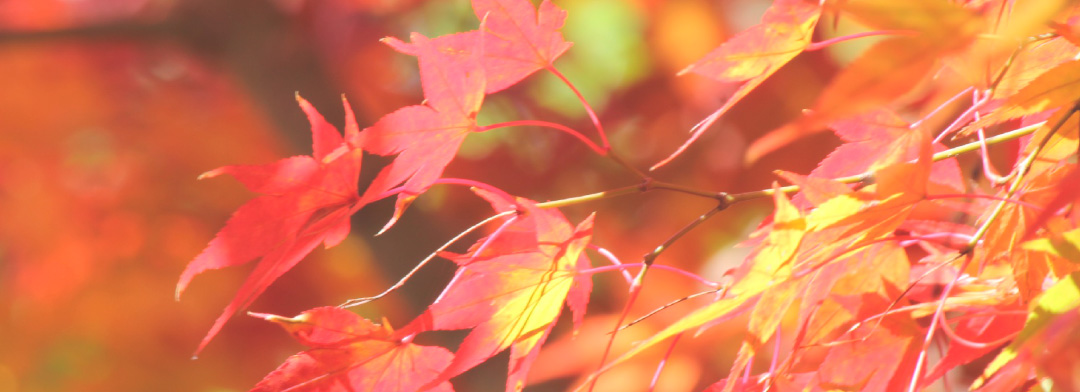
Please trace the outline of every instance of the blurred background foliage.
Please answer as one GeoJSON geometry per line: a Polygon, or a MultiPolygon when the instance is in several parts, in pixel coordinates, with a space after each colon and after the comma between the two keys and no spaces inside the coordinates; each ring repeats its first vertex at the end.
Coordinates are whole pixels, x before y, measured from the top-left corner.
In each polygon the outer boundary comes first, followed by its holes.
{"type": "MultiPolygon", "coordinates": [[[[349,98],[363,127],[398,107],[420,102],[415,58],[397,54],[377,41],[384,36],[407,37],[412,30],[430,36],[473,29],[478,25],[466,0],[0,0],[0,277],[0,391],[244,391],[301,347],[274,325],[242,316],[231,322],[197,361],[189,355],[251,267],[216,271],[197,278],[181,303],[172,299],[179,271],[204,247],[232,211],[252,195],[232,180],[195,181],[200,172],[228,164],[269,162],[285,156],[311,153],[308,125],[293,96],[298,91],[335,124],[342,125],[341,94],[349,98]]],[[[556,0],[570,14],[563,34],[575,46],[556,64],[597,109],[617,151],[642,169],[668,155],[686,139],[690,127],[725,101],[732,88],[694,76],[676,77],[676,73],[740,30],[757,23],[769,0],[556,0]]],[[[317,251],[271,287],[251,310],[286,315],[380,292],[446,239],[488,215],[487,207],[464,189],[437,187],[423,196],[393,230],[374,238],[393,205],[379,202],[355,215],[352,236],[340,247],[317,251]]],[[[659,179],[709,190],[734,192],[771,187],[775,168],[807,173],[837,142],[830,134],[808,138],[747,168],[740,164],[746,143],[799,113],[859,43],[799,56],[741,103],[685,155],[656,173],[659,179]]],[[[536,200],[558,199],[633,184],[636,179],[565,135],[541,129],[513,128],[472,135],[445,176],[473,178],[536,200]]],[[[713,204],[683,194],[649,193],[563,209],[572,222],[598,210],[595,242],[632,263],[713,204]]],[[[560,390],[594,369],[625,298],[626,284],[614,274],[598,275],[586,327],[574,339],[562,323],[534,367],[531,384],[535,390],[560,390]]],[[[678,242],[658,260],[717,279],[744,255],[736,245],[771,207],[765,201],[728,210],[678,242]]],[[[481,124],[522,118],[557,121],[596,135],[577,100],[554,77],[540,72],[519,86],[486,98],[481,124]]],[[[693,343],[680,345],[668,362],[658,390],[696,390],[726,374],[740,329],[715,328],[693,343]]],[[[356,309],[361,315],[403,326],[430,302],[454,271],[449,262],[437,262],[397,295],[356,309]]],[[[655,271],[630,315],[639,315],[701,289],[678,277],[655,271]]],[[[664,349],[641,356],[604,377],[600,389],[626,391],[645,388],[664,349]]],[[[506,364],[497,358],[454,381],[459,391],[501,390],[506,364]]],[[[675,306],[620,334],[618,348],[647,336],[691,309],[675,306]]],[[[366,160],[363,184],[386,159],[366,160]]]]}

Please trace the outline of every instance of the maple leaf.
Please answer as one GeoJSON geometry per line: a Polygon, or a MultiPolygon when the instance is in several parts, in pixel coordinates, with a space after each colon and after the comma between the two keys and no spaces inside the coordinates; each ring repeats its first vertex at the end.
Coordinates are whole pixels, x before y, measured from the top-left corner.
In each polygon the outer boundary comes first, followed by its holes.
{"type": "MultiPolygon", "coordinates": [[[[364,200],[373,200],[397,185],[404,183],[397,199],[394,215],[382,230],[392,226],[415,197],[426,190],[441,176],[444,169],[454,157],[467,135],[476,129],[476,117],[484,98],[484,73],[479,61],[482,54],[476,51],[447,51],[440,48],[431,40],[418,33],[413,33],[409,44],[393,38],[383,39],[386,43],[400,52],[418,57],[425,104],[405,107],[386,115],[357,136],[356,145],[362,145],[365,150],[380,155],[397,155],[393,162],[379,173],[363,196],[364,200]]],[[[440,37],[443,41],[467,41],[471,37],[461,33],[440,37]]]]}
{"type": "Polygon", "coordinates": [[[844,343],[831,348],[824,361],[818,370],[816,384],[824,390],[904,391],[907,387],[905,381],[911,377],[921,344],[918,337],[922,330],[915,321],[904,315],[887,317],[878,325],[863,325],[850,333],[844,343]]]}
{"type": "Polygon", "coordinates": [[[936,61],[934,57],[925,55],[933,47],[925,41],[905,37],[884,40],[871,47],[840,73],[819,97],[812,110],[796,120],[767,134],[753,142],[746,152],[746,162],[755,162],[763,156],[800,138],[823,129],[824,125],[834,120],[859,113],[884,104],[913,88],[930,70],[936,61]]]}
{"type": "Polygon", "coordinates": [[[970,39],[984,27],[983,22],[974,12],[954,2],[946,0],[827,0],[830,6],[835,7],[845,15],[853,18],[862,24],[873,29],[917,32],[919,36],[938,41],[939,47],[948,47],[957,48],[966,45],[970,39]]]}
{"type": "MultiPolygon", "coordinates": [[[[988,226],[982,252],[977,255],[980,263],[1009,265],[1020,295],[1027,302],[1043,290],[1045,278],[1056,257],[1046,253],[1024,249],[1021,244],[1027,232],[1035,230],[1032,223],[1037,221],[1039,213],[1015,203],[1007,203],[1002,208],[998,218],[988,226]]],[[[1042,147],[1022,183],[1017,186],[1015,198],[1032,204],[1049,206],[1060,193],[1060,189],[1070,174],[1071,165],[1065,160],[1074,154],[1079,144],[1080,130],[1073,126],[1062,127],[1056,132],[1051,132],[1052,126],[1047,125],[1035,131],[1021,155],[1030,155],[1038,145],[1042,147]]],[[[1054,114],[1046,123],[1053,124],[1075,121],[1076,115],[1066,109],[1054,114]]],[[[999,191],[999,196],[1007,196],[1007,189],[999,191]]]]}
{"type": "MultiPolygon", "coordinates": [[[[837,178],[865,173],[881,166],[884,161],[900,162],[918,159],[919,148],[900,148],[900,156],[892,157],[892,153],[898,140],[911,137],[917,130],[912,130],[911,125],[893,112],[883,108],[832,123],[830,127],[836,135],[846,142],[828,155],[811,173],[810,177],[837,178]]],[[[956,184],[962,183],[962,174],[955,158],[932,163],[930,181],[959,192],[956,184]]],[[[933,143],[932,152],[944,151],[946,147],[940,143],[933,143]]]]}
{"type": "Polygon", "coordinates": [[[903,250],[893,242],[881,242],[857,250],[837,261],[822,267],[812,277],[813,282],[800,297],[802,304],[799,317],[800,330],[795,341],[797,347],[820,344],[836,337],[838,331],[842,332],[854,322],[884,310],[892,302],[887,300],[893,288],[907,284],[910,263],[903,250]]]}
{"type": "MultiPolygon", "coordinates": [[[[1080,322],[1077,318],[1077,309],[1080,304],[1080,272],[1073,272],[1058,281],[1036,298],[1026,320],[1023,328],[1011,343],[998,354],[985,369],[983,373],[972,385],[972,389],[1015,390],[1028,381],[1036,364],[1047,355],[1054,355],[1047,349],[1053,347],[1052,343],[1066,343],[1065,347],[1075,347],[1075,342],[1053,342],[1063,337],[1074,341],[1076,335],[1065,331],[1075,330],[1076,326],[1080,322]]],[[[1070,366],[1074,366],[1077,362],[1067,361],[1070,366]]],[[[1062,387],[1070,386],[1070,383],[1063,383],[1062,387]]]]}
{"type": "Polygon", "coordinates": [[[957,334],[975,342],[999,342],[995,344],[987,344],[975,347],[962,344],[951,344],[945,354],[937,364],[921,381],[919,385],[928,385],[942,377],[950,370],[956,367],[973,361],[998,350],[1012,336],[1023,327],[1024,319],[1023,314],[1007,313],[1024,310],[1016,301],[993,308],[1003,314],[980,317],[974,317],[961,321],[955,330],[957,334]]]}
{"type": "Polygon", "coordinates": [[[680,75],[691,72],[727,83],[743,83],[721,107],[693,128],[690,138],[673,153],[653,166],[652,171],[666,164],[684,151],[695,141],[719,118],[780,68],[803,51],[810,43],[813,32],[821,13],[821,4],[816,1],[792,0],[776,0],[762,18],[762,22],[736,35],[695,63],[680,71],[680,75]]]}
{"type": "Polygon", "coordinates": [[[964,130],[960,132],[960,136],[968,135],[978,129],[1007,120],[1033,114],[1074,104],[1080,97],[1080,61],[1074,60],[1060,64],[1038,76],[1014,95],[1008,97],[1002,108],[994,111],[967,126],[964,130]]]}
{"type": "Polygon", "coordinates": [[[824,126],[836,120],[863,113],[888,103],[908,92],[930,73],[940,57],[964,47],[981,31],[981,19],[972,12],[945,0],[881,0],[877,1],[841,1],[837,6],[845,12],[875,28],[916,32],[917,36],[886,39],[874,44],[835,77],[824,90],[807,114],[765,135],[751,144],[744,159],[748,162],[755,162],[763,156],[800,138],[822,130],[824,126]]]}
{"type": "MultiPolygon", "coordinates": [[[[442,347],[411,344],[411,336],[400,337],[387,325],[380,326],[349,311],[335,307],[321,307],[306,311],[293,319],[269,314],[251,313],[251,315],[280,325],[300,342],[311,348],[290,357],[277,369],[270,373],[253,388],[251,392],[308,391],[420,391],[423,386],[437,377],[444,367],[451,362],[454,355],[442,347]]],[[[452,386],[447,382],[440,382],[427,391],[453,391],[452,386]]]]}
{"type": "Polygon", "coordinates": [[[521,198],[511,201],[478,190],[499,211],[521,211],[507,226],[476,243],[466,255],[448,254],[443,255],[459,265],[454,278],[435,302],[411,325],[420,330],[449,330],[473,328],[456,352],[454,360],[436,381],[449,379],[492,357],[507,348],[511,349],[507,390],[520,390],[530,367],[551,330],[565,302],[570,307],[576,324],[582,320],[591,287],[590,276],[578,276],[577,271],[590,265],[583,252],[591,238],[593,219],[591,215],[574,228],[559,211],[536,208],[534,202],[521,198]]]}
{"type": "MultiPolygon", "coordinates": [[[[429,40],[429,45],[443,53],[481,53],[476,66],[483,69],[484,93],[492,94],[510,87],[537,71],[542,69],[553,68],[553,62],[571,47],[572,43],[566,41],[559,30],[563,27],[567,12],[547,0],[540,3],[538,10],[529,0],[472,0],[475,15],[482,21],[480,29],[437,37],[429,40]]],[[[387,42],[403,53],[417,55],[417,50],[400,45],[396,40],[388,37],[387,42]]]]}
{"type": "Polygon", "coordinates": [[[1059,37],[1048,41],[1035,44],[1020,53],[1014,60],[1003,76],[994,92],[993,98],[1007,98],[1013,96],[1045,72],[1065,62],[1072,61],[1079,49],[1064,37],[1059,37]]]}
{"type": "Polygon", "coordinates": [[[1080,23],[1080,17],[1074,16],[1068,19],[1065,23],[1061,23],[1053,21],[1048,22],[1050,26],[1059,36],[1059,37],[1070,42],[1074,45],[1080,45],[1080,31],[1077,30],[1077,24],[1080,23]]]}
{"type": "MultiPolygon", "coordinates": [[[[817,205],[836,195],[850,192],[850,186],[834,182],[830,179],[864,174],[890,164],[919,159],[920,148],[912,148],[910,140],[920,132],[893,112],[885,109],[879,109],[846,119],[833,122],[830,126],[834,133],[845,142],[830,153],[811,172],[807,179],[791,173],[781,172],[781,177],[804,188],[792,200],[798,205],[802,205],[804,198],[817,205]]],[[[962,177],[958,163],[954,158],[931,163],[930,184],[933,189],[946,193],[958,193],[963,191],[957,184],[962,183],[962,177]]],[[[947,149],[942,143],[932,143],[932,152],[939,152],[947,149]]]]}
{"type": "MultiPolygon", "coordinates": [[[[775,288],[779,291],[787,291],[786,284],[792,270],[791,259],[797,251],[805,233],[806,221],[799,210],[788,200],[785,193],[776,191],[773,196],[776,209],[770,233],[734,274],[736,282],[729,291],[733,296],[722,298],[689,314],[640,343],[603,367],[600,372],[590,376],[590,380],[595,378],[598,374],[664,340],[692,329],[714,324],[729,319],[750,309],[754,309],[756,324],[768,325],[772,327],[752,331],[754,342],[743,344],[733,369],[744,367],[754,351],[755,343],[768,340],[775,331],[775,320],[764,316],[761,312],[774,312],[776,318],[783,317],[783,310],[777,308],[786,306],[781,295],[770,296],[766,301],[775,300],[781,303],[759,308],[758,304],[770,288],[775,288]]],[[[736,386],[732,381],[725,390],[729,391],[736,386]]]]}
{"type": "MultiPolygon", "coordinates": [[[[826,200],[805,216],[778,190],[774,190],[775,218],[761,244],[732,275],[736,281],[728,291],[731,295],[699,309],[684,317],[625,353],[603,368],[601,372],[668,338],[695,328],[710,326],[752,309],[748,331],[750,338],[743,344],[732,368],[732,375],[740,375],[758,351],[759,346],[773,336],[783,316],[812,280],[822,279],[824,287],[829,287],[840,279],[845,268],[832,268],[832,274],[820,278],[818,272],[829,266],[866,262],[851,259],[856,257],[868,259],[874,264],[881,249],[872,247],[870,256],[858,251],[893,233],[924,197],[931,170],[931,145],[928,133],[921,129],[915,129],[894,140],[874,164],[876,184],[851,193],[837,195],[826,200]],[[911,163],[905,158],[917,150],[918,161],[911,163]]],[[[888,280],[895,285],[906,280],[906,270],[889,272],[888,280]]],[[[803,307],[816,307],[819,300],[804,302],[803,307]]],[[[730,391],[737,385],[731,381],[724,389],[730,391]]]]}
{"type": "MultiPolygon", "coordinates": [[[[1074,126],[1062,126],[1056,132],[1052,131],[1054,125],[1044,125],[1033,134],[1024,150],[1029,154],[1036,145],[1035,141],[1042,145],[1037,158],[1032,164],[1029,172],[1035,176],[1050,175],[1056,180],[1050,186],[1055,194],[1054,198],[1042,205],[1044,209],[1034,221],[1028,233],[1043,226],[1047,221],[1050,215],[1057,212],[1080,196],[1080,184],[1080,170],[1076,164],[1069,162],[1080,146],[1080,129],[1074,126]]],[[[1080,113],[1066,110],[1059,110],[1048,117],[1046,124],[1073,123],[1080,118],[1080,113]]]]}
{"type": "MultiPolygon", "coordinates": [[[[262,194],[239,208],[203,251],[185,267],[177,285],[176,295],[177,300],[194,277],[204,271],[243,264],[256,259],[261,260],[219,317],[196,350],[196,356],[220,330],[232,315],[251,304],[272,282],[294,266],[321,242],[328,248],[342,242],[350,231],[349,220],[352,213],[362,205],[357,190],[362,151],[344,142],[341,134],[318,113],[308,102],[297,96],[299,103],[312,125],[313,155],[291,157],[267,165],[236,165],[222,167],[202,174],[199,178],[209,178],[224,174],[231,175],[253,191],[262,194]]],[[[346,116],[345,137],[354,136],[359,130],[348,102],[344,101],[346,116]]]]}
{"type": "Polygon", "coordinates": [[[483,62],[487,83],[487,93],[491,94],[511,86],[540,69],[552,67],[555,60],[571,47],[572,43],[565,41],[559,29],[565,24],[566,12],[547,0],[542,1],[537,10],[528,0],[473,0],[472,5],[476,15],[486,25],[481,29],[491,33],[475,40],[483,43],[483,62]]]}

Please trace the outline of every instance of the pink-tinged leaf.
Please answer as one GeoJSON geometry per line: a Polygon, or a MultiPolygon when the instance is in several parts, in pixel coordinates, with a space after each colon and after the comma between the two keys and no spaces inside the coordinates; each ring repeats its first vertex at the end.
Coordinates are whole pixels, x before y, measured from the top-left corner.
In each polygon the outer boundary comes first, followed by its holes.
{"type": "Polygon", "coordinates": [[[780,170],[776,172],[777,175],[791,183],[800,187],[799,192],[792,200],[792,203],[799,207],[817,206],[835,197],[853,192],[849,185],[836,181],[830,178],[803,176],[798,174],[780,170]]]}
{"type": "Polygon", "coordinates": [[[816,373],[798,373],[794,374],[764,374],[752,377],[745,377],[740,375],[720,380],[706,388],[703,392],[722,392],[727,386],[730,378],[733,382],[733,391],[738,392],[761,392],[773,390],[786,391],[815,391],[809,385],[816,373]]]}
{"type": "Polygon", "coordinates": [[[1080,200],[1080,167],[1073,167],[1071,171],[1057,184],[1058,190],[1057,196],[1044,206],[1042,211],[1032,222],[1027,228],[1024,238],[1030,238],[1034,232],[1045,225],[1049,219],[1057,214],[1059,210],[1069,204],[1080,200]]]}
{"type": "MultiPolygon", "coordinates": [[[[811,172],[810,177],[825,178],[837,178],[862,174],[888,164],[914,160],[919,158],[919,148],[911,148],[912,143],[906,141],[920,131],[911,129],[910,125],[896,114],[888,110],[880,109],[847,119],[834,122],[830,126],[836,135],[846,142],[832,152],[811,172]]],[[[930,182],[955,193],[963,192],[956,184],[963,184],[963,177],[956,159],[947,159],[931,164],[930,182]]],[[[947,149],[940,143],[933,143],[932,148],[935,153],[947,149]]]]}
{"type": "Polygon", "coordinates": [[[485,21],[487,34],[484,38],[484,67],[487,77],[487,93],[493,93],[510,87],[538,70],[553,66],[554,61],[573,45],[565,41],[560,30],[564,24],[567,12],[547,0],[543,0],[537,10],[529,0],[472,0],[472,6],[478,19],[485,21]]]}
{"type": "Polygon", "coordinates": [[[822,130],[832,122],[884,106],[909,92],[929,76],[940,58],[967,47],[983,29],[983,17],[970,9],[948,0],[879,0],[875,1],[849,1],[835,2],[836,9],[873,28],[910,32],[909,37],[891,38],[874,44],[837,75],[823,91],[809,113],[755,141],[748,149],[745,160],[752,163],[763,156],[800,138],[822,130]]]}
{"type": "MultiPolygon", "coordinates": [[[[418,56],[425,104],[405,107],[386,115],[361,133],[354,145],[362,145],[365,150],[380,155],[397,155],[393,162],[380,172],[364,194],[363,199],[369,201],[380,198],[389,190],[404,183],[398,197],[394,215],[383,230],[393,225],[414,198],[425,191],[441,176],[444,169],[454,157],[465,137],[476,128],[476,115],[479,111],[484,97],[485,82],[483,69],[480,63],[481,53],[474,51],[447,51],[437,45],[434,41],[414,32],[411,44],[390,38],[383,40],[399,51],[418,56]]],[[[438,38],[451,42],[468,40],[470,36],[462,33],[438,38]]]]}
{"type": "MultiPolygon", "coordinates": [[[[1015,338],[987,365],[982,374],[972,385],[972,390],[1004,391],[1015,390],[1032,379],[1036,368],[1046,369],[1047,363],[1059,361],[1057,366],[1074,367],[1078,364],[1076,356],[1077,336],[1075,332],[1080,324],[1080,272],[1074,272],[1059,280],[1034,300],[1023,327],[1015,338]]],[[[1075,378],[1062,385],[1074,387],[1075,378]]]]}
{"type": "MultiPolygon", "coordinates": [[[[445,53],[457,53],[461,54],[482,53],[476,69],[483,70],[484,93],[492,94],[510,87],[539,70],[552,67],[555,60],[573,45],[566,41],[560,31],[565,22],[566,11],[546,0],[541,3],[538,10],[529,0],[474,0],[472,4],[475,14],[482,24],[481,29],[437,37],[430,40],[430,45],[445,53]]],[[[385,42],[401,53],[417,56],[421,53],[417,47],[388,37],[385,42]]]]}
{"type": "Polygon", "coordinates": [[[694,73],[727,83],[743,83],[729,99],[719,109],[693,128],[690,138],[671,155],[653,166],[654,170],[666,164],[684,151],[695,141],[721,116],[784,65],[799,54],[809,45],[821,12],[821,4],[817,1],[795,0],[776,0],[763,17],[762,22],[736,35],[700,60],[684,69],[679,74],[694,73]]]}
{"type": "Polygon", "coordinates": [[[457,273],[443,293],[414,324],[414,329],[447,330],[473,328],[456,352],[454,360],[437,380],[442,381],[458,375],[506,349],[511,349],[507,390],[520,390],[530,367],[566,302],[579,320],[586,304],[591,283],[577,274],[578,269],[588,265],[583,251],[590,241],[593,217],[588,217],[575,228],[556,210],[539,209],[532,201],[519,198],[515,201],[497,200],[497,196],[478,191],[491,202],[497,211],[517,210],[521,211],[508,226],[477,242],[468,253],[461,255],[444,255],[459,265],[457,273]]]}
{"type": "Polygon", "coordinates": [[[589,377],[590,381],[601,373],[655,345],[676,335],[696,329],[704,329],[730,319],[750,309],[752,316],[752,342],[743,346],[733,368],[743,368],[749,363],[755,344],[770,338],[783,314],[791,303],[784,298],[784,294],[795,292],[801,283],[790,279],[792,271],[792,257],[796,254],[806,232],[807,223],[800,210],[789,201],[785,193],[777,191],[778,185],[774,185],[774,201],[776,210],[767,236],[733,274],[735,282],[729,291],[730,295],[698,309],[668,326],[608,363],[598,372],[589,377]],[[766,316],[771,311],[776,318],[766,316]]]}
{"type": "Polygon", "coordinates": [[[990,113],[967,126],[959,135],[963,136],[973,133],[977,129],[1003,122],[1003,121],[1063,107],[1074,104],[1076,100],[1080,98],[1080,61],[1075,60],[1062,63],[1036,77],[1013,95],[1008,97],[1003,107],[990,113]]]}
{"type": "MultiPolygon", "coordinates": [[[[297,95],[297,99],[301,108],[305,113],[312,127],[313,145],[313,157],[317,160],[321,160],[338,148],[342,146],[344,141],[342,136],[334,126],[328,123],[322,115],[308,102],[297,95]]],[[[345,105],[347,111],[351,111],[348,105],[345,105]]]]}
{"type": "MultiPolygon", "coordinates": [[[[343,143],[342,137],[305,101],[297,98],[311,121],[316,155],[287,158],[267,165],[239,165],[222,167],[206,173],[200,179],[227,173],[238,179],[250,189],[263,194],[239,208],[209,244],[184,270],[177,285],[176,298],[180,296],[194,277],[207,270],[243,264],[255,259],[262,258],[196,350],[196,355],[217,334],[231,316],[250,305],[272,282],[294,266],[320,243],[330,247],[340,243],[349,231],[349,217],[361,203],[357,190],[362,152],[343,143]]],[[[355,133],[355,123],[348,130],[355,133]]],[[[346,113],[351,113],[346,102],[346,113]]],[[[354,123],[351,115],[347,120],[354,123]]]]}
{"type": "MultiPolygon", "coordinates": [[[[581,326],[585,316],[592,289],[592,282],[591,275],[578,275],[574,279],[566,300],[567,306],[571,310],[575,334],[581,326]]],[[[576,270],[582,270],[591,268],[591,262],[583,253],[578,259],[576,270]]]]}
{"type": "Polygon", "coordinates": [[[907,387],[921,344],[918,337],[923,333],[922,329],[912,320],[905,315],[901,317],[887,317],[879,324],[864,325],[841,338],[844,343],[834,346],[829,352],[819,369],[816,384],[824,390],[904,391],[907,387]]]}
{"type": "Polygon", "coordinates": [[[995,90],[993,98],[1007,98],[1016,94],[1038,77],[1049,70],[1063,63],[1072,61],[1079,51],[1075,43],[1070,43],[1065,37],[1060,37],[1034,44],[1019,54],[1008,69],[995,90]]]}
{"type": "Polygon", "coordinates": [[[282,326],[303,344],[313,348],[290,357],[280,367],[269,374],[253,388],[251,392],[308,391],[318,392],[385,391],[418,391],[423,390],[452,391],[452,386],[446,382],[437,383],[429,388],[424,388],[452,361],[453,355],[446,348],[413,344],[410,337],[400,337],[387,326],[379,326],[346,310],[333,307],[323,307],[309,310],[294,318],[289,318],[266,314],[251,314],[282,326]]]}
{"type": "MultiPolygon", "coordinates": [[[[1014,335],[1023,328],[1025,320],[1024,314],[1006,313],[1006,314],[967,318],[960,322],[955,329],[956,334],[967,340],[980,343],[998,343],[976,347],[954,342],[950,344],[945,354],[930,372],[921,380],[920,385],[929,385],[945,375],[950,370],[995,352],[1008,342],[1007,338],[1014,335]]],[[[995,309],[1004,312],[1022,310],[1026,310],[1016,302],[995,309]]]]}
{"type": "Polygon", "coordinates": [[[893,303],[892,298],[910,280],[910,262],[904,250],[894,242],[881,242],[864,247],[841,259],[820,269],[809,288],[801,297],[801,306],[799,320],[800,329],[796,342],[797,346],[815,346],[834,340],[859,321],[887,311],[893,303]]]}
{"type": "Polygon", "coordinates": [[[393,333],[389,329],[384,328],[345,309],[334,307],[320,307],[305,311],[298,316],[290,318],[270,314],[249,312],[250,316],[260,318],[277,324],[285,329],[298,341],[306,346],[314,348],[333,347],[354,342],[361,339],[389,339],[393,333]]]}
{"type": "Polygon", "coordinates": [[[754,162],[764,156],[805,136],[824,130],[825,126],[836,120],[859,114],[884,105],[911,90],[926,76],[937,60],[932,54],[935,49],[933,43],[914,38],[903,37],[884,40],[871,47],[833,79],[819,97],[812,110],[795,120],[767,134],[753,142],[747,150],[745,161],[754,162]]]}

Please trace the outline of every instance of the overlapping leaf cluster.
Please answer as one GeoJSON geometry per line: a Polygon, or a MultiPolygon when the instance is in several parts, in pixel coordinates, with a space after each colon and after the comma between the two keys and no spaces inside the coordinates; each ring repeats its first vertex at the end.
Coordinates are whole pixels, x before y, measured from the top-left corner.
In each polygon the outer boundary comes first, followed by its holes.
{"type": "MultiPolygon", "coordinates": [[[[722,107],[695,127],[688,141],[656,167],[676,158],[747,94],[804,51],[820,49],[821,18],[851,18],[882,38],[840,71],[808,111],[752,145],[746,159],[750,162],[807,134],[829,129],[845,142],[807,175],[779,171],[778,178],[793,185],[742,194],[702,191],[661,183],[641,171],[642,182],[627,192],[668,189],[716,199],[719,211],[751,198],[772,197],[776,212],[748,241],[755,247],[714,299],[603,364],[585,382],[590,388],[604,372],[667,340],[746,315],[745,335],[727,379],[712,382],[709,390],[921,390],[943,380],[950,371],[981,358],[993,358],[970,387],[987,390],[1080,390],[1074,371],[1080,364],[1075,331],[1080,325],[1080,230],[1074,202],[1080,195],[1076,157],[1080,132],[1080,70],[1070,2],[1043,2],[915,0],[774,1],[760,24],[739,34],[684,71],[740,85],[722,107]],[[1006,175],[998,175],[986,155],[994,143],[1020,139],[1019,153],[1006,175]],[[960,165],[955,155],[982,153],[981,163],[960,165]]],[[[413,33],[409,44],[391,37],[384,41],[395,50],[418,58],[425,103],[399,109],[361,131],[348,110],[344,137],[301,99],[312,125],[315,153],[262,166],[226,166],[204,175],[230,174],[261,195],[241,208],[182,275],[177,294],[200,272],[259,259],[259,264],[200,345],[200,351],[235,313],[247,307],[264,289],[318,245],[335,246],[349,233],[348,216],[375,200],[397,196],[396,212],[384,229],[389,229],[413,199],[437,183],[471,183],[440,177],[468,134],[488,129],[475,122],[485,96],[502,90],[543,69],[557,73],[553,62],[571,46],[559,31],[567,14],[547,0],[536,7],[526,0],[473,0],[478,30],[432,38],[413,33]],[[395,156],[363,193],[356,190],[363,153],[395,156]]],[[[526,375],[566,304],[580,323],[593,286],[585,251],[590,246],[593,216],[574,226],[557,210],[474,182],[495,211],[499,225],[462,254],[441,253],[459,267],[453,279],[430,307],[400,330],[380,327],[341,308],[316,308],[294,318],[258,315],[284,327],[310,349],[294,356],[260,383],[255,390],[449,390],[451,379],[507,349],[511,350],[506,390],[524,389],[526,375]],[[469,328],[470,332],[456,352],[411,343],[418,333],[469,328]]],[[[604,147],[592,150],[626,164],[611,154],[598,122],[604,147]]],[[[663,245],[638,266],[652,267],[663,245]]]]}

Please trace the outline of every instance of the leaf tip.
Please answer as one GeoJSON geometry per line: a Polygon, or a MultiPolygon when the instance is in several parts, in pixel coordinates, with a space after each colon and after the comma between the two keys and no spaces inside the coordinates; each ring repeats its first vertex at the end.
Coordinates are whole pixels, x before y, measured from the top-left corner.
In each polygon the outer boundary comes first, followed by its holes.
{"type": "Polygon", "coordinates": [[[224,172],[222,168],[219,168],[211,170],[202,173],[198,175],[196,179],[199,180],[216,177],[217,176],[224,172]]]}
{"type": "Polygon", "coordinates": [[[389,46],[396,51],[400,53],[414,56],[418,56],[418,51],[415,45],[407,43],[395,37],[388,37],[383,38],[378,41],[389,46]]]}
{"type": "Polygon", "coordinates": [[[269,321],[271,321],[271,318],[278,317],[280,317],[271,314],[255,312],[254,312],[249,311],[245,313],[249,316],[262,319],[269,321]]]}
{"type": "Polygon", "coordinates": [[[376,235],[376,236],[380,235],[392,227],[401,218],[406,208],[419,196],[415,194],[409,194],[401,193],[397,199],[394,213],[390,220],[376,235]]]}
{"type": "Polygon", "coordinates": [[[692,72],[695,67],[696,64],[691,64],[682,69],[676,73],[676,76],[683,76],[687,74],[692,72]]]}

